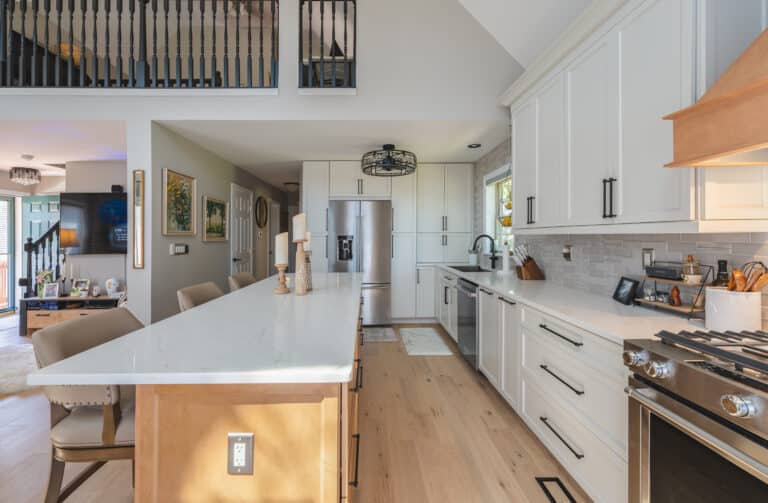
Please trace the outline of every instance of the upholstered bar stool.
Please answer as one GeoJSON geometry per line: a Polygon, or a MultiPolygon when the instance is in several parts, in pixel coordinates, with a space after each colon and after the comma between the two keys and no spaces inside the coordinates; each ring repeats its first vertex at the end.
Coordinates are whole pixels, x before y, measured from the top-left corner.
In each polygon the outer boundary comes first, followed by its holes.
{"type": "Polygon", "coordinates": [[[206,282],[178,290],[177,293],[180,311],[184,311],[206,303],[225,294],[221,290],[214,282],[206,282]]]}
{"type": "MultiPolygon", "coordinates": [[[[48,486],[44,502],[49,503],[63,501],[89,477],[109,460],[134,459],[134,426],[135,422],[134,387],[110,385],[76,386],[44,386],[51,408],[51,430],[52,454],[48,486]],[[62,490],[64,467],[67,462],[91,462],[92,464],[62,490]]],[[[42,368],[144,327],[126,308],[118,308],[56,324],[33,333],[32,339],[38,367],[42,368]]]]}
{"type": "Polygon", "coordinates": [[[249,286],[257,281],[255,277],[251,274],[247,272],[242,272],[229,276],[228,280],[229,282],[230,292],[249,286]]]}

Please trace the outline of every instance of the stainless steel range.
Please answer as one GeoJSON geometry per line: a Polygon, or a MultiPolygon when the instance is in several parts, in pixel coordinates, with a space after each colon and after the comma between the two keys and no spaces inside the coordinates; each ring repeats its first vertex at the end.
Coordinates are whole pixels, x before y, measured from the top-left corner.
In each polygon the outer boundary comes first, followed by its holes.
{"type": "Polygon", "coordinates": [[[719,332],[660,332],[657,340],[629,340],[624,343],[624,363],[632,372],[627,389],[629,397],[629,503],[714,502],[768,502],[768,332],[719,332]]]}

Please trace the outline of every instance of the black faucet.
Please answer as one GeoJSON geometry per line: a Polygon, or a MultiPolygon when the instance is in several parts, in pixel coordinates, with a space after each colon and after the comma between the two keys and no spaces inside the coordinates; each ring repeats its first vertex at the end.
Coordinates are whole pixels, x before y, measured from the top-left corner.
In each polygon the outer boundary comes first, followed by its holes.
{"type": "Polygon", "coordinates": [[[500,258],[496,256],[495,243],[495,239],[491,236],[487,234],[482,234],[477,236],[472,247],[472,250],[477,250],[478,241],[482,238],[486,238],[490,240],[491,244],[490,250],[491,254],[490,256],[491,266],[492,269],[495,270],[497,260],[500,258]]]}

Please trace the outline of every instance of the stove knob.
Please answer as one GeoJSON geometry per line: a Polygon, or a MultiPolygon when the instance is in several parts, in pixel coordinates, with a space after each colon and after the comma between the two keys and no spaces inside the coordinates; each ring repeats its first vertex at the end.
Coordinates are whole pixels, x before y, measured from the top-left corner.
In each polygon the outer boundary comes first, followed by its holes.
{"type": "Polygon", "coordinates": [[[663,379],[669,377],[671,374],[671,367],[669,363],[654,361],[652,361],[647,364],[645,368],[647,375],[653,378],[663,379]]]}
{"type": "Polygon", "coordinates": [[[728,394],[722,396],[720,400],[722,408],[730,415],[735,417],[746,418],[754,416],[756,413],[756,409],[754,405],[750,400],[735,394],[728,394]]]}
{"type": "Polygon", "coordinates": [[[644,351],[629,351],[623,351],[623,360],[625,365],[630,367],[639,366],[646,364],[648,360],[648,354],[644,351]]]}

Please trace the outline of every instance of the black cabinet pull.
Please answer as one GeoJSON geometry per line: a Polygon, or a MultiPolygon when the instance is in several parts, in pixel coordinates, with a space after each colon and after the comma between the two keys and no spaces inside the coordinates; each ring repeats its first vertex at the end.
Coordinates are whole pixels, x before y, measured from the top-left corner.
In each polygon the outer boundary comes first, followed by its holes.
{"type": "MultiPolygon", "coordinates": [[[[361,329],[360,334],[360,346],[363,346],[365,342],[364,339],[365,338],[364,334],[364,330],[361,329]]],[[[361,317],[361,321],[362,323],[362,319],[361,317]]]]}
{"type": "Polygon", "coordinates": [[[608,179],[602,179],[602,217],[603,219],[608,218],[607,204],[606,200],[607,196],[606,192],[607,190],[608,179]]]}
{"type": "Polygon", "coordinates": [[[362,387],[362,377],[363,367],[361,364],[361,359],[357,359],[353,360],[357,366],[357,371],[355,377],[355,387],[350,389],[350,391],[355,393],[359,392],[362,387]]]}
{"type": "Polygon", "coordinates": [[[444,286],[444,305],[448,305],[448,287],[446,286],[444,286]]]}
{"type": "Polygon", "coordinates": [[[612,177],[607,180],[609,193],[609,212],[607,216],[609,218],[613,218],[618,217],[614,211],[614,184],[618,179],[612,177]]]}
{"type": "Polygon", "coordinates": [[[539,327],[564,340],[577,347],[583,346],[583,342],[574,341],[574,340],[559,333],[553,330],[544,324],[539,324],[539,327]]]}
{"type": "Polygon", "coordinates": [[[530,215],[531,213],[530,220],[530,224],[535,224],[535,204],[534,206],[536,196],[531,196],[530,199],[530,215]]]}
{"type": "Polygon", "coordinates": [[[500,300],[510,305],[516,305],[516,302],[510,301],[502,297],[499,297],[499,301],[500,300]]]}
{"type": "Polygon", "coordinates": [[[548,418],[544,416],[540,416],[540,421],[543,422],[548,429],[568,448],[577,459],[582,459],[586,456],[574,449],[563,437],[560,433],[555,430],[553,426],[549,423],[548,418]]]}
{"type": "Polygon", "coordinates": [[[352,438],[356,440],[355,453],[355,461],[354,480],[349,483],[353,487],[357,488],[359,484],[359,463],[360,441],[360,434],[358,433],[352,435],[352,438]]]}
{"type": "Polygon", "coordinates": [[[576,388],[562,378],[551,370],[550,370],[548,366],[544,364],[540,364],[540,368],[556,379],[558,381],[567,387],[577,395],[580,396],[585,394],[585,392],[576,388]]]}

